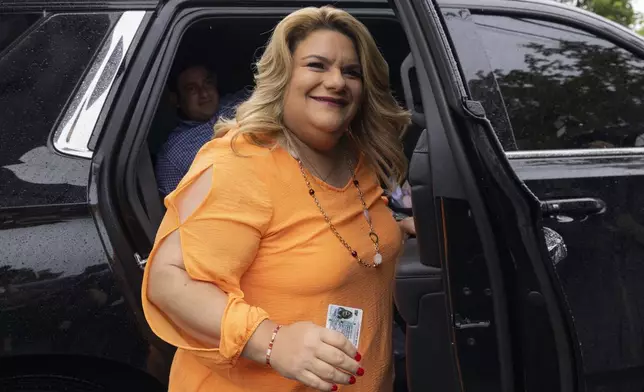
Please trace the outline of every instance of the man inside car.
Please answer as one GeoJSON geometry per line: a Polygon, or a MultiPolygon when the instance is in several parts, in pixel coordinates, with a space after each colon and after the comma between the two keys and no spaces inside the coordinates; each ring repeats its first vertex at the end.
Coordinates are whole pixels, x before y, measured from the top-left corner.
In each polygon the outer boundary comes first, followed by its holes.
{"type": "Polygon", "coordinates": [[[213,138],[213,127],[219,117],[232,117],[238,104],[246,98],[247,94],[244,89],[223,97],[220,101],[216,75],[207,65],[196,63],[184,63],[178,65],[171,74],[168,85],[172,102],[177,107],[177,111],[180,121],[176,128],[172,131],[158,153],[155,166],[155,173],[159,192],[164,197],[174,190],[180,181],[187,172],[198,151],[204,144],[213,138]]]}

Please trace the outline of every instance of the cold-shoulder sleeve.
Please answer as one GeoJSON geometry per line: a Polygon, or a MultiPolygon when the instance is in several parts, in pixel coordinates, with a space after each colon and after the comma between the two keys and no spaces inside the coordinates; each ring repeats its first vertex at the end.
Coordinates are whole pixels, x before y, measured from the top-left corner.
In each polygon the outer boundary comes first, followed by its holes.
{"type": "Polygon", "coordinates": [[[175,190],[165,200],[167,211],[159,230],[145,270],[142,288],[142,299],[145,316],[153,331],[163,340],[181,349],[189,351],[206,361],[209,366],[234,366],[249,338],[260,323],[268,317],[265,311],[244,301],[244,294],[240,288],[240,278],[254,261],[259,245],[272,216],[272,210],[269,193],[261,172],[261,166],[254,157],[240,156],[230,150],[230,144],[220,139],[209,142],[201,149],[187,174],[175,190]],[[212,283],[228,294],[228,301],[222,318],[220,343],[219,347],[205,347],[176,326],[168,317],[147,298],[148,275],[159,245],[168,235],[178,230],[180,238],[182,254],[186,270],[192,279],[212,283]],[[211,184],[204,199],[200,201],[190,215],[182,217],[177,207],[191,187],[203,182],[205,176],[210,176],[211,184]]]}

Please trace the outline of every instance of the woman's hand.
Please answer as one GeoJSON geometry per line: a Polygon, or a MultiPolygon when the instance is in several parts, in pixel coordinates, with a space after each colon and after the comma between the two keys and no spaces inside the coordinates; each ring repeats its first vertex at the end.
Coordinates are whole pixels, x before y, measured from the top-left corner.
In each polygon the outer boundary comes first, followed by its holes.
{"type": "Polygon", "coordinates": [[[403,235],[412,236],[416,236],[415,224],[414,219],[413,217],[408,217],[398,221],[398,223],[400,228],[403,234],[403,235]]]}
{"type": "Polygon", "coordinates": [[[271,356],[271,366],[284,377],[299,381],[308,386],[323,391],[333,391],[337,390],[336,384],[352,384],[356,382],[354,375],[363,375],[364,373],[356,360],[357,350],[341,333],[324,328],[309,322],[299,322],[281,327],[276,337],[271,356]]]}

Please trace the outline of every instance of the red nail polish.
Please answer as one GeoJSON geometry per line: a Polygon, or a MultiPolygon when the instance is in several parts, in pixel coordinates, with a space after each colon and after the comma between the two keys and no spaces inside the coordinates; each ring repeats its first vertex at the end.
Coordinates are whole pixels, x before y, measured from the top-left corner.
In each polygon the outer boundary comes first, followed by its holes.
{"type": "Polygon", "coordinates": [[[357,379],[353,376],[351,376],[349,382],[349,384],[355,384],[356,380],[357,379]]]}
{"type": "Polygon", "coordinates": [[[360,353],[358,352],[357,352],[354,358],[356,361],[360,361],[362,357],[360,353]]]}
{"type": "Polygon", "coordinates": [[[363,368],[359,368],[356,373],[359,376],[363,376],[364,374],[364,370],[363,368]]]}
{"type": "Polygon", "coordinates": [[[331,390],[333,391],[337,391],[338,390],[338,386],[334,384],[335,385],[333,385],[331,390]]]}

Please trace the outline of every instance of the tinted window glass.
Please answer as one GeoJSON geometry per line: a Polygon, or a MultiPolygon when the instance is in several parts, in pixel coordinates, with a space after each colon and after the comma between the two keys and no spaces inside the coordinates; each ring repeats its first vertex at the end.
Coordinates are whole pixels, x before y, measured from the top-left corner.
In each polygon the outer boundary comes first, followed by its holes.
{"type": "Polygon", "coordinates": [[[19,41],[20,36],[26,33],[29,29],[32,26],[37,22],[40,17],[39,15],[31,14],[0,14],[0,55],[13,41],[19,41]]]}
{"type": "MultiPolygon", "coordinates": [[[[69,99],[117,18],[119,14],[62,14],[45,17],[30,24],[20,20],[20,16],[14,14],[9,19],[15,21],[16,29],[7,34],[15,38],[0,53],[0,185],[0,208],[24,204],[24,194],[28,188],[35,188],[31,193],[38,194],[36,183],[56,183],[60,180],[35,176],[43,171],[43,166],[52,159],[48,141],[51,131],[59,119],[69,99]]],[[[60,203],[85,197],[83,187],[61,184],[60,188],[63,199],[46,201],[60,203]]]]}
{"type": "MultiPolygon", "coordinates": [[[[642,101],[644,94],[644,61],[610,42],[578,29],[558,24],[535,20],[475,14],[474,19],[505,102],[519,150],[570,149],[644,146],[644,117],[644,109],[642,101]]],[[[481,84],[485,77],[490,75],[481,75],[481,84]]]]}

